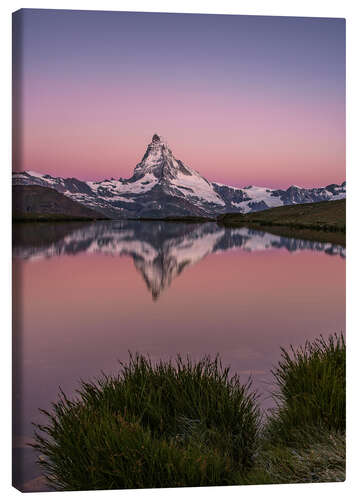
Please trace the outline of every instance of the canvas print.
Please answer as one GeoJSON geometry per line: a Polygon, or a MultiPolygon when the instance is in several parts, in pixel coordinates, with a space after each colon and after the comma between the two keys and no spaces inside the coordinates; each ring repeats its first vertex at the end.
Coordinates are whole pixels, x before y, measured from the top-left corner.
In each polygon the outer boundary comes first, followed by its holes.
{"type": "Polygon", "coordinates": [[[345,19],[26,9],[13,13],[13,485],[23,492],[330,482],[345,480],[345,19]]]}

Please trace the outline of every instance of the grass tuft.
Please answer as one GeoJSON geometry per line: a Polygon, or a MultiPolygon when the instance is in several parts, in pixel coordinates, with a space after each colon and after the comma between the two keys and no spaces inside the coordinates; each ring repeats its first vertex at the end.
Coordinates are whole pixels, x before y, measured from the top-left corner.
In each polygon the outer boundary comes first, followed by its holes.
{"type": "Polygon", "coordinates": [[[329,431],[344,432],[346,424],[345,419],[346,410],[345,393],[346,389],[345,384],[346,371],[345,367],[346,355],[346,349],[343,335],[334,335],[325,340],[321,337],[312,342],[307,342],[304,346],[297,349],[291,348],[290,352],[282,348],[282,358],[278,365],[272,372],[278,389],[275,394],[276,406],[269,420],[266,431],[272,439],[285,443],[293,443],[299,440],[305,440],[305,435],[318,437],[322,429],[329,431]]]}
{"type": "Polygon", "coordinates": [[[148,357],[136,355],[131,357],[128,364],[122,364],[120,373],[114,377],[103,376],[97,383],[82,383],[76,399],[70,401],[63,392],[58,402],[53,404],[51,412],[44,412],[48,419],[48,425],[37,425],[35,447],[45,458],[40,462],[49,483],[57,489],[67,490],[137,488],[234,484],[237,471],[243,471],[252,465],[259,431],[260,417],[256,402],[256,395],[250,391],[250,384],[242,385],[237,376],[230,377],[228,368],[223,368],[219,358],[212,359],[206,357],[196,363],[178,356],[174,363],[160,361],[154,365],[148,357]]]}
{"type": "Polygon", "coordinates": [[[230,377],[228,368],[223,368],[220,359],[206,357],[197,362],[177,357],[175,361],[153,364],[149,357],[139,355],[131,356],[128,364],[121,364],[121,369],[116,376],[104,376],[95,383],[82,382],[76,398],[70,399],[62,392],[49,412],[43,411],[47,418],[47,425],[36,425],[34,448],[42,455],[40,462],[48,482],[54,489],[67,490],[139,488],[247,484],[265,484],[339,481],[345,480],[345,365],[346,349],[343,335],[334,335],[325,340],[321,337],[296,349],[282,350],[281,360],[273,372],[277,388],[275,395],[276,406],[262,427],[256,396],[249,383],[242,386],[237,375],[230,377]]]}

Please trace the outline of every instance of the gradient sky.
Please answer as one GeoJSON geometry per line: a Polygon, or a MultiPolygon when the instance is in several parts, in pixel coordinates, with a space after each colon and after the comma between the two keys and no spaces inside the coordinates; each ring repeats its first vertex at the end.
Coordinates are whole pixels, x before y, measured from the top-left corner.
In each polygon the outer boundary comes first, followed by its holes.
{"type": "Polygon", "coordinates": [[[320,186],[345,180],[345,20],[339,19],[139,13],[24,9],[14,15],[14,79],[15,127],[17,105],[21,105],[21,134],[15,142],[14,163],[15,170],[33,170],[53,175],[98,180],[110,177],[129,177],[144,153],[153,133],[164,135],[176,157],[211,180],[241,186],[250,184],[283,187],[295,184],[302,186],[320,186]]]}

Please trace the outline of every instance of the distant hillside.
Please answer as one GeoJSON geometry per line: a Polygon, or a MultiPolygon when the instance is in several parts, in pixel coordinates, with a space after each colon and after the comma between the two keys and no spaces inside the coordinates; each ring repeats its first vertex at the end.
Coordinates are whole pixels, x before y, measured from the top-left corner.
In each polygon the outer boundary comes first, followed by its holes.
{"type": "Polygon", "coordinates": [[[13,205],[13,220],[24,221],[30,220],[39,221],[62,220],[83,220],[106,219],[104,215],[80,204],[53,189],[41,186],[29,185],[17,185],[12,187],[13,205]]]}
{"type": "Polygon", "coordinates": [[[245,226],[256,228],[266,228],[267,231],[276,233],[287,236],[296,236],[317,239],[321,241],[332,241],[344,244],[345,240],[346,220],[346,199],[314,203],[290,205],[273,208],[263,211],[245,214],[226,214],[218,217],[218,223],[223,225],[240,227],[245,226]]]}

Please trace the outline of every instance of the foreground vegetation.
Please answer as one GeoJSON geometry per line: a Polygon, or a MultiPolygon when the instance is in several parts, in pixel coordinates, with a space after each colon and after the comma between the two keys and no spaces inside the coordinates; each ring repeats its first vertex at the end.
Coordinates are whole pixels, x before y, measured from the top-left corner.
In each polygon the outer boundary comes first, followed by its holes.
{"type": "Polygon", "coordinates": [[[277,406],[270,413],[261,434],[260,446],[254,466],[246,478],[247,484],[344,481],[345,477],[345,440],[346,418],[346,349],[344,337],[335,335],[325,340],[321,337],[296,349],[292,348],[288,351],[283,348],[281,359],[277,367],[272,370],[277,388],[274,396],[277,406]]]}
{"type": "Polygon", "coordinates": [[[300,482],[343,481],[345,472],[345,345],[342,335],[331,337],[326,341],[321,338],[296,350],[282,350],[282,359],[273,372],[277,386],[275,410],[268,415],[264,422],[257,404],[257,396],[251,389],[250,383],[243,385],[237,376],[230,376],[228,369],[222,367],[220,360],[207,357],[196,363],[179,357],[173,362],[152,363],[146,356],[132,356],[128,364],[122,364],[120,373],[114,377],[103,376],[97,383],[83,383],[76,398],[71,400],[62,393],[50,412],[43,412],[48,418],[48,425],[36,425],[35,447],[42,457],[40,462],[50,486],[64,490],[136,488],[300,482]]]}
{"type": "Polygon", "coordinates": [[[265,229],[270,232],[289,237],[295,237],[345,245],[346,219],[346,199],[330,201],[312,203],[290,205],[272,208],[266,210],[244,214],[225,214],[218,217],[218,223],[226,226],[235,227],[247,226],[257,229],[265,229]]]}

